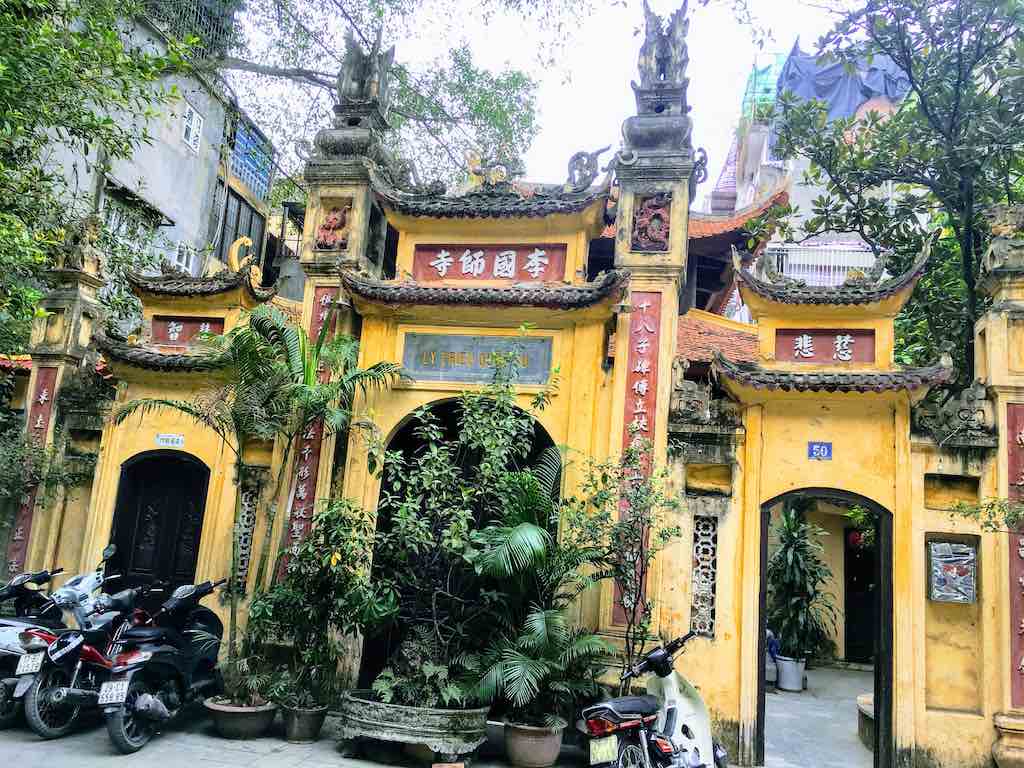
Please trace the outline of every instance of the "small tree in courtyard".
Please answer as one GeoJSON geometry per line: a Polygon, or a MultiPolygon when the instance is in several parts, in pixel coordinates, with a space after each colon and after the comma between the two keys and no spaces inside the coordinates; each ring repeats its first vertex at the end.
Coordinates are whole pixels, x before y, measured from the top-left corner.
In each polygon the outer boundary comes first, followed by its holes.
{"type": "MultiPolygon", "coordinates": [[[[578,497],[568,500],[562,505],[563,537],[579,543],[600,542],[604,548],[601,577],[610,579],[614,586],[614,623],[622,626],[624,643],[621,663],[623,671],[633,666],[645,652],[651,633],[655,601],[650,588],[649,577],[658,554],[680,535],[680,528],[672,523],[672,517],[682,509],[680,503],[666,491],[666,474],[662,471],[652,472],[650,466],[651,443],[634,436],[620,458],[590,465],[578,497]]],[[[623,682],[621,693],[627,693],[628,682],[623,682]]]]}

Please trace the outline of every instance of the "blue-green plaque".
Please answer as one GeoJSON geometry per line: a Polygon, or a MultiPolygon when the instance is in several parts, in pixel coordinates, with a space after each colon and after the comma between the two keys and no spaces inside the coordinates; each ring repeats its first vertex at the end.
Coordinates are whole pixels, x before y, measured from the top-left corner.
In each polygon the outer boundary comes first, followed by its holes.
{"type": "Polygon", "coordinates": [[[406,333],[402,362],[406,374],[418,381],[441,381],[487,383],[494,377],[493,356],[495,352],[514,352],[519,358],[518,382],[524,384],[544,384],[549,380],[552,361],[552,339],[548,337],[512,337],[417,333],[406,333]]]}

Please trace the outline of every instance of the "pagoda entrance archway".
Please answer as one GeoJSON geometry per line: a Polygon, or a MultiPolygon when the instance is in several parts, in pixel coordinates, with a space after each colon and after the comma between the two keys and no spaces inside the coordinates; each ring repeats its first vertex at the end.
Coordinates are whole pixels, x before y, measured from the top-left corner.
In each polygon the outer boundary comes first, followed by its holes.
{"type": "MultiPolygon", "coordinates": [[[[369,635],[364,638],[358,671],[359,688],[369,688],[403,638],[403,627],[396,624],[375,635],[369,635]]],[[[551,492],[561,495],[562,464],[559,457],[557,471],[551,463],[560,455],[555,443],[548,431],[537,419],[531,416],[533,431],[530,449],[524,460],[517,463],[516,469],[534,468],[542,463],[546,464],[553,480],[551,492]]],[[[387,453],[400,452],[406,460],[414,460],[429,443],[420,431],[421,421],[416,417],[418,409],[401,420],[392,432],[387,444],[387,453]]],[[[426,407],[436,419],[441,441],[457,441],[462,398],[454,397],[434,400],[426,407]]],[[[387,527],[390,523],[389,510],[382,502],[388,490],[387,481],[385,476],[381,483],[377,508],[377,528],[387,527]]],[[[455,463],[468,468],[476,459],[468,453],[455,456],[455,463]]],[[[549,523],[551,530],[555,532],[553,523],[549,523]]]]}
{"type": "Polygon", "coordinates": [[[122,575],[117,588],[160,581],[176,586],[194,582],[204,520],[210,471],[202,461],[187,453],[170,450],[155,450],[136,455],[124,462],[121,468],[111,539],[118,549],[108,566],[111,571],[122,575]]]}
{"type": "MultiPolygon", "coordinates": [[[[774,754],[770,748],[766,751],[766,731],[770,724],[766,711],[767,621],[768,573],[769,551],[773,510],[794,502],[825,502],[848,508],[855,507],[865,510],[873,521],[874,557],[872,621],[873,673],[873,768],[890,768],[894,765],[893,743],[893,517],[890,511],[875,501],[859,494],[835,488],[814,487],[787,491],[761,503],[759,590],[757,649],[758,671],[757,713],[755,731],[756,765],[764,765],[773,758],[793,759],[793,755],[774,754]]],[[[852,718],[841,727],[857,728],[853,717],[860,717],[859,711],[852,709],[852,718]]],[[[826,739],[827,735],[819,734],[817,738],[826,739]]]]}

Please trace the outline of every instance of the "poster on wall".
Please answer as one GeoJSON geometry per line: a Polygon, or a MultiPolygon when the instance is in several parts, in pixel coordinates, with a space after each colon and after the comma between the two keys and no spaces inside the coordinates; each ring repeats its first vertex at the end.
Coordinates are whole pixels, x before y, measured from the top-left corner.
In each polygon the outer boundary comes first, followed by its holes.
{"type": "Polygon", "coordinates": [[[929,541],[929,599],[934,602],[970,604],[976,602],[977,594],[977,549],[974,545],[945,541],[929,541]]]}

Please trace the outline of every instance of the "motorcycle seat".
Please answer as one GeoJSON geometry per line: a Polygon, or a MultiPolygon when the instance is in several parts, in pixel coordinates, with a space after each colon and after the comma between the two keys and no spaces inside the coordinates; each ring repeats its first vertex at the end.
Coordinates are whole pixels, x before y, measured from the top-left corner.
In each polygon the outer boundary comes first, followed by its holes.
{"type": "Polygon", "coordinates": [[[163,640],[173,638],[173,631],[167,628],[161,627],[144,627],[140,626],[127,629],[121,637],[121,641],[125,642],[142,643],[154,643],[163,640]]]}
{"type": "Polygon", "coordinates": [[[601,703],[614,711],[621,717],[632,715],[639,715],[644,716],[658,713],[660,706],[659,699],[651,695],[643,695],[639,696],[629,696],[614,698],[601,703]]]}

